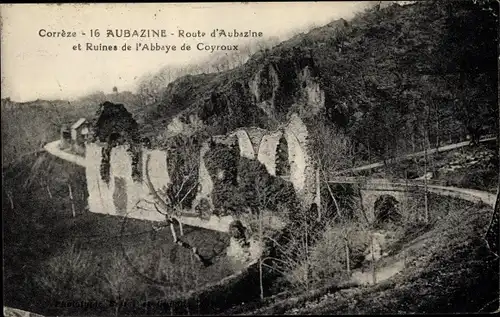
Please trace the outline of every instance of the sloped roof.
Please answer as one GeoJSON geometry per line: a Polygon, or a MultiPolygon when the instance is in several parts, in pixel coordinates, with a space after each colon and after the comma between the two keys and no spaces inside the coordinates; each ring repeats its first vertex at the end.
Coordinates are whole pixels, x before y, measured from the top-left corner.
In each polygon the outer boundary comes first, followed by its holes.
{"type": "Polygon", "coordinates": [[[74,129],[75,129],[79,128],[82,124],[86,122],[86,119],[85,118],[81,118],[71,126],[72,131],[74,129]]]}

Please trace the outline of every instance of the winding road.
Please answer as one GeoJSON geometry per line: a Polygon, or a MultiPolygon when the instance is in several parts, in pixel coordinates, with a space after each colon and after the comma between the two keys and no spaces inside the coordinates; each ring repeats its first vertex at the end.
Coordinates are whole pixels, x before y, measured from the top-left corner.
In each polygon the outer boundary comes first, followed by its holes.
{"type": "MultiPolygon", "coordinates": [[[[472,189],[434,185],[427,185],[428,191],[438,194],[458,198],[477,203],[482,202],[494,207],[496,195],[488,192],[472,189]]],[[[56,140],[45,145],[44,149],[49,153],[64,160],[72,162],[82,167],[86,167],[86,161],[85,157],[69,153],[64,151],[59,148],[60,141],[56,140]]],[[[464,147],[470,145],[471,141],[466,141],[437,148],[428,149],[427,154],[448,151],[464,147]]],[[[384,162],[379,162],[340,171],[337,174],[371,169],[384,166],[384,162]]],[[[424,151],[420,151],[402,156],[387,162],[390,163],[424,155],[424,151]]],[[[407,186],[408,182],[400,181],[393,183],[384,179],[369,179],[372,183],[377,181],[394,186],[407,186]]],[[[337,181],[331,180],[338,183],[341,178],[344,183],[358,182],[362,179],[367,178],[351,177],[338,177],[337,181]]],[[[411,186],[425,187],[422,182],[410,181],[411,186]]],[[[493,137],[480,139],[480,142],[487,142],[496,139],[493,137]]]]}
{"type": "Polygon", "coordinates": [[[49,153],[64,160],[74,163],[83,167],[86,167],[86,158],[82,156],[77,155],[66,152],[60,149],[60,142],[61,141],[58,140],[48,143],[44,146],[44,149],[49,153]]]}
{"type": "MultiPolygon", "coordinates": [[[[385,166],[385,165],[402,161],[411,158],[421,157],[427,155],[439,152],[445,152],[464,147],[471,145],[472,141],[469,140],[458,143],[448,145],[436,148],[432,148],[427,150],[412,153],[389,159],[386,162],[382,161],[361,166],[338,171],[336,175],[344,174],[350,172],[355,172],[367,170],[385,166]]],[[[496,137],[487,137],[480,139],[480,143],[496,140],[496,137]]]]}

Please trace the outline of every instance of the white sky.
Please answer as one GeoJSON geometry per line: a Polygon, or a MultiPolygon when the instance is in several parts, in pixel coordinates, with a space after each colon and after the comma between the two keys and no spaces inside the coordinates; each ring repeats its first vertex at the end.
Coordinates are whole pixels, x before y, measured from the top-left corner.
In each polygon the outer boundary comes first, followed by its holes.
{"type": "MultiPolygon", "coordinates": [[[[179,46],[185,41],[177,37],[155,38],[112,39],[104,37],[105,29],[165,29],[176,34],[178,29],[191,30],[199,29],[208,33],[215,28],[230,30],[236,29],[262,31],[265,37],[284,35],[297,28],[303,28],[314,23],[319,26],[342,17],[348,19],[367,4],[363,2],[291,2],[287,3],[213,3],[149,4],[66,4],[62,5],[48,4],[27,4],[1,5],[2,29],[1,54],[2,98],[8,97],[16,101],[27,101],[36,99],[71,98],[80,96],[93,91],[111,92],[112,86],[117,86],[120,91],[134,89],[137,78],[146,73],[155,71],[166,65],[187,63],[206,57],[210,53],[197,51],[195,47],[189,52],[179,51],[179,46]],[[134,46],[136,42],[178,45],[178,51],[166,54],[162,52],[134,51],[124,52],[120,51],[106,52],[73,51],[73,45],[86,42],[123,45],[126,41],[134,46]],[[40,29],[55,31],[68,30],[77,32],[77,38],[45,38],[38,35],[40,29]],[[100,29],[102,37],[95,39],[89,38],[89,29],[100,29]]],[[[216,39],[206,36],[205,38],[187,40],[193,47],[199,42],[210,44],[238,44],[236,39],[216,39]]]]}

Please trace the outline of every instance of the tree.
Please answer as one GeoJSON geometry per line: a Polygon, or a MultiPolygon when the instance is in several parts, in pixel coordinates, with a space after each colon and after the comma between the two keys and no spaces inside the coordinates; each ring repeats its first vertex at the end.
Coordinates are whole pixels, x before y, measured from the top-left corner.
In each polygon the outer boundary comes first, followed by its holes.
{"type": "MultiPolygon", "coordinates": [[[[198,169],[191,164],[180,164],[183,166],[175,174],[172,184],[162,192],[154,187],[150,179],[149,170],[150,155],[148,155],[145,162],[146,178],[146,183],[154,201],[154,206],[157,212],[165,216],[165,222],[169,225],[174,242],[183,247],[191,250],[195,256],[203,265],[207,266],[211,265],[211,261],[203,257],[198,251],[197,247],[193,246],[186,242],[181,240],[184,233],[182,223],[179,219],[180,214],[183,208],[183,204],[188,197],[193,194],[197,186],[197,180],[196,182],[197,173],[193,172],[198,169]],[[180,229],[180,237],[178,237],[175,228],[174,224],[178,224],[180,229]]],[[[190,155],[186,157],[196,158],[198,156],[190,155]]]]}
{"type": "Polygon", "coordinates": [[[276,175],[279,176],[289,176],[290,174],[290,166],[288,154],[288,147],[286,139],[283,134],[283,136],[279,139],[278,145],[276,149],[276,175]]]}
{"type": "Polygon", "coordinates": [[[497,112],[496,82],[497,78],[497,49],[498,5],[491,1],[445,1],[437,5],[446,8],[447,14],[445,23],[447,31],[438,49],[438,55],[435,59],[436,67],[442,74],[451,75],[448,79],[449,85],[456,87],[455,92],[458,97],[455,102],[457,118],[464,124],[474,142],[478,142],[485,129],[496,126],[495,116],[490,115],[497,112]]]}
{"type": "Polygon", "coordinates": [[[113,92],[113,93],[117,94],[118,93],[118,89],[115,85],[112,90],[113,92]]]}

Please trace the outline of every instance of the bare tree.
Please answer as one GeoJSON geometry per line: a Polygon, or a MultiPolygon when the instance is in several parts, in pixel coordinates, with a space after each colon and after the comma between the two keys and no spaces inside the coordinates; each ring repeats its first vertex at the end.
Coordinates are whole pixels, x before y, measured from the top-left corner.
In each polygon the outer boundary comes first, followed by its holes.
{"type": "Polygon", "coordinates": [[[161,197],[159,192],[152,183],[149,173],[150,154],[146,159],[146,171],[145,175],[146,183],[153,197],[155,210],[165,216],[165,221],[170,227],[170,228],[174,242],[183,247],[191,250],[196,258],[203,264],[208,267],[212,262],[206,259],[199,253],[197,248],[184,241],[181,240],[183,234],[182,223],[179,219],[183,204],[185,200],[195,189],[198,185],[187,186],[189,180],[192,180],[196,175],[192,170],[186,175],[182,175],[183,182],[179,184],[174,183],[168,187],[163,198],[161,197]],[[174,225],[177,223],[180,229],[180,237],[178,237],[174,225]]]}

